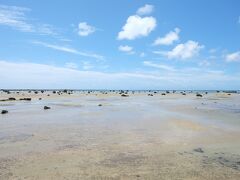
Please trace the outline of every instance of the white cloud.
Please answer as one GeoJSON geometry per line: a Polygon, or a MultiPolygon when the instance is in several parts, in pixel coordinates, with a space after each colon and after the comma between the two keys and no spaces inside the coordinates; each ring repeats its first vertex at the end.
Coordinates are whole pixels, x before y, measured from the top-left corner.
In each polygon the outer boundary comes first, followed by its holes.
{"type": "Polygon", "coordinates": [[[182,60],[191,58],[197,55],[198,55],[199,51],[204,47],[203,45],[199,45],[199,43],[194,41],[193,41],[190,40],[183,44],[179,44],[174,48],[170,51],[165,51],[167,52],[161,51],[154,51],[154,53],[163,55],[170,59],[182,59],[182,60]]]}
{"type": "Polygon", "coordinates": [[[129,54],[134,54],[133,47],[125,45],[126,46],[121,45],[118,47],[119,51],[125,52],[129,54]]]}
{"type": "Polygon", "coordinates": [[[96,30],[96,28],[92,26],[91,26],[85,22],[80,22],[78,26],[78,34],[81,36],[87,36],[95,32],[96,30]]]}
{"type": "Polygon", "coordinates": [[[223,89],[227,87],[229,89],[240,89],[240,74],[236,73],[230,76],[221,71],[201,69],[193,68],[195,69],[186,69],[174,71],[170,71],[167,73],[164,71],[123,72],[113,73],[107,73],[95,71],[83,71],[62,67],[58,67],[50,65],[31,63],[19,63],[3,61],[0,60],[0,70],[1,88],[39,88],[37,89],[47,88],[51,89],[55,88],[90,89],[223,89]]]}
{"type": "Polygon", "coordinates": [[[65,65],[66,68],[73,69],[77,69],[78,67],[79,66],[75,63],[69,62],[68,61],[65,65]]]}
{"type": "Polygon", "coordinates": [[[142,63],[146,66],[157,68],[169,71],[175,71],[175,68],[172,67],[167,65],[161,64],[152,63],[151,61],[145,61],[142,63]]]}
{"type": "Polygon", "coordinates": [[[118,34],[118,39],[121,40],[126,39],[131,40],[135,39],[139,37],[148,36],[155,28],[157,24],[156,23],[156,19],[153,17],[141,17],[137,15],[133,15],[133,16],[128,17],[126,24],[122,27],[122,32],[121,30],[118,34]]]}
{"type": "Polygon", "coordinates": [[[155,40],[153,44],[154,45],[170,45],[175,41],[179,40],[179,36],[180,30],[179,28],[175,28],[174,31],[171,31],[165,35],[166,36],[160,38],[160,37],[155,40]]]}
{"type": "Polygon", "coordinates": [[[140,15],[144,15],[151,14],[153,12],[154,8],[154,6],[152,5],[146,4],[142,7],[141,7],[137,10],[137,14],[140,15]]]}
{"type": "Polygon", "coordinates": [[[48,24],[47,24],[32,22],[27,18],[26,13],[31,11],[31,9],[27,8],[14,6],[10,6],[0,5],[0,25],[3,25],[11,27],[20,31],[27,32],[31,32],[48,35],[56,35],[55,28],[52,26],[48,24]]]}
{"type": "Polygon", "coordinates": [[[121,51],[125,52],[129,52],[133,50],[133,48],[129,46],[125,45],[127,46],[124,46],[120,45],[118,49],[121,51]]]}
{"type": "Polygon", "coordinates": [[[61,51],[65,52],[79,55],[83,56],[97,59],[102,60],[104,59],[104,57],[100,55],[92,53],[88,53],[79,51],[73,48],[63,46],[59,45],[50,44],[39,41],[34,41],[31,43],[39,45],[53,49],[60,51],[61,51]]]}
{"type": "Polygon", "coordinates": [[[240,51],[236,51],[238,52],[231,53],[226,55],[225,60],[228,62],[236,62],[240,61],[240,51]]]}

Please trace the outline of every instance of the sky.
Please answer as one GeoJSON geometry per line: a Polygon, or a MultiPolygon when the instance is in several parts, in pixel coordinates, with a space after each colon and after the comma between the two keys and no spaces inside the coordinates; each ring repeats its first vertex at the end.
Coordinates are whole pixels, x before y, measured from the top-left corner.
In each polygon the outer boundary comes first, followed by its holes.
{"type": "Polygon", "coordinates": [[[119,1],[107,0],[60,0],[43,0],[39,1],[19,0],[0,0],[0,89],[16,89],[20,88],[47,89],[63,88],[74,89],[172,89],[181,90],[190,89],[195,90],[240,89],[240,0],[200,0],[196,1],[188,0],[160,0],[156,1],[146,0],[123,0],[119,1]]]}

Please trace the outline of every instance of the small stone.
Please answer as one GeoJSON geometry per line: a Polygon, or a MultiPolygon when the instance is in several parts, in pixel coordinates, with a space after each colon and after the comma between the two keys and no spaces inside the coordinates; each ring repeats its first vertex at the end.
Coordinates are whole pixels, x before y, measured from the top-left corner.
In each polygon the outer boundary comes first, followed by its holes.
{"type": "Polygon", "coordinates": [[[44,106],[44,110],[51,109],[50,107],[46,106],[44,106]]]}
{"type": "Polygon", "coordinates": [[[197,148],[193,150],[196,152],[203,153],[205,152],[201,149],[203,148],[197,148]]]}
{"type": "Polygon", "coordinates": [[[9,112],[7,110],[3,110],[2,109],[1,114],[7,114],[9,112]]]}

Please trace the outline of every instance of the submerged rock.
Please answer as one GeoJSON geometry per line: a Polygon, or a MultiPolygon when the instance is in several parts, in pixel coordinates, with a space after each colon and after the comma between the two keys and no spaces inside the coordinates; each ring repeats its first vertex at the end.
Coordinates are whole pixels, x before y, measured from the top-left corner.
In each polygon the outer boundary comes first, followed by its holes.
{"type": "Polygon", "coordinates": [[[44,110],[51,109],[49,106],[44,106],[44,110]]]}
{"type": "Polygon", "coordinates": [[[7,114],[9,112],[7,110],[3,110],[2,109],[1,114],[7,114]]]}
{"type": "Polygon", "coordinates": [[[203,149],[201,148],[197,148],[192,151],[194,151],[200,153],[204,153],[203,149]]]}

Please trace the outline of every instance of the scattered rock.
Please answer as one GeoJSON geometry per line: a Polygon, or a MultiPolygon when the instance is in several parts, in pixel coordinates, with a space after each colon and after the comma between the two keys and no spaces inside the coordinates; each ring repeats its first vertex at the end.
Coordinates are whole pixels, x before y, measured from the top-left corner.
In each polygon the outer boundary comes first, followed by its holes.
{"type": "Polygon", "coordinates": [[[203,149],[201,148],[197,148],[192,151],[194,151],[200,153],[204,153],[203,149]]]}
{"type": "Polygon", "coordinates": [[[227,91],[222,91],[225,93],[236,93],[238,92],[234,90],[231,90],[227,91]]]}
{"type": "Polygon", "coordinates": [[[50,107],[46,106],[44,106],[44,110],[51,109],[50,107]]]}
{"type": "Polygon", "coordinates": [[[130,95],[123,94],[120,96],[124,97],[128,97],[130,95]]]}
{"type": "Polygon", "coordinates": [[[7,99],[10,101],[13,101],[17,99],[13,97],[11,97],[7,99]]]}
{"type": "Polygon", "coordinates": [[[167,95],[164,93],[160,94],[163,95],[167,95]]]}
{"type": "Polygon", "coordinates": [[[198,97],[202,97],[202,95],[198,93],[195,95],[198,97]]]}
{"type": "Polygon", "coordinates": [[[31,98],[20,98],[19,100],[31,101],[31,98]]]}
{"type": "Polygon", "coordinates": [[[7,110],[3,110],[2,109],[1,114],[7,114],[9,112],[7,110]]]}
{"type": "Polygon", "coordinates": [[[98,104],[98,106],[102,106],[102,104],[98,104]]]}

